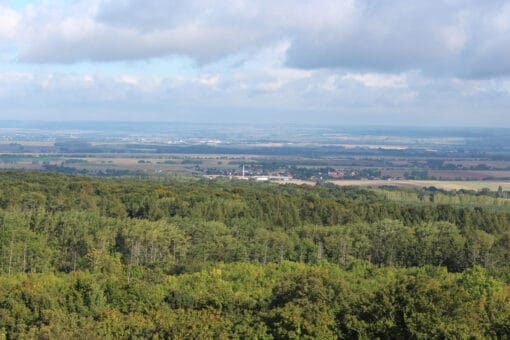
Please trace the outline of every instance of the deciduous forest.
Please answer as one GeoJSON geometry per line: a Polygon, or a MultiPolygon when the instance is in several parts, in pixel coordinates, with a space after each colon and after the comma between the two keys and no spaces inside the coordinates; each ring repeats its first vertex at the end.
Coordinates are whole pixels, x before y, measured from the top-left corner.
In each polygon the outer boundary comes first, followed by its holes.
{"type": "Polygon", "coordinates": [[[277,339],[313,338],[330,339],[358,338],[405,339],[442,338],[510,338],[510,208],[506,192],[437,192],[428,190],[380,189],[375,190],[331,185],[301,186],[221,179],[165,178],[103,178],[22,171],[0,172],[0,339],[31,338],[49,339],[58,338],[244,338],[277,339]]]}

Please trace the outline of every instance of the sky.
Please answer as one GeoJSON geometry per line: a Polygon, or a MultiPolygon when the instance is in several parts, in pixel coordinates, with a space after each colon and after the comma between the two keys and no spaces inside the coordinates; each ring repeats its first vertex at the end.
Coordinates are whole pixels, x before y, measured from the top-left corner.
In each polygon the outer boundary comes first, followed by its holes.
{"type": "Polygon", "coordinates": [[[306,124],[510,127],[510,2],[495,0],[277,0],[183,0],[0,0],[0,120],[164,121],[258,123],[302,123],[306,124]]]}

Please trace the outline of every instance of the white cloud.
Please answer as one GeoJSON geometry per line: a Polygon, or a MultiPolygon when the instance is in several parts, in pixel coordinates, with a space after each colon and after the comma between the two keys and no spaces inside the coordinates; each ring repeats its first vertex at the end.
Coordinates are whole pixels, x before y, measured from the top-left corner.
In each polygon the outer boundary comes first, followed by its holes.
{"type": "Polygon", "coordinates": [[[118,78],[118,81],[126,84],[133,85],[135,86],[139,84],[140,80],[140,77],[129,75],[123,75],[118,78]]]}
{"type": "Polygon", "coordinates": [[[0,73],[0,119],[7,119],[12,112],[23,112],[24,118],[67,119],[82,117],[112,120],[130,118],[136,119],[224,121],[228,120],[309,122],[310,121],[335,123],[350,122],[381,124],[411,124],[422,121],[444,125],[457,124],[460,118],[464,124],[500,125],[508,123],[508,119],[501,115],[501,108],[510,106],[510,96],[507,82],[496,80],[431,80],[418,73],[392,75],[341,73],[333,74],[326,70],[309,72],[306,77],[296,77],[290,72],[286,78],[285,72],[274,72],[270,69],[250,72],[226,74],[204,73],[200,75],[163,77],[126,74],[111,76],[102,74],[30,73],[0,73]],[[481,122],[479,111],[487,107],[481,122]]]}
{"type": "Polygon", "coordinates": [[[201,63],[210,63],[240,54],[248,56],[265,49],[270,53],[280,53],[283,62],[295,68],[309,69],[338,68],[379,73],[418,70],[434,75],[469,77],[492,77],[510,74],[510,60],[507,47],[510,41],[510,5],[503,1],[474,2],[469,0],[410,1],[404,0],[383,1],[365,0],[306,0],[298,2],[290,0],[272,1],[225,0],[221,1],[199,0],[178,1],[136,0],[80,0],[73,2],[47,1],[25,7],[18,12],[0,6],[0,39],[6,39],[16,46],[19,60],[36,63],[73,63],[83,61],[98,61],[138,60],[177,56],[189,57],[201,63]],[[276,48],[285,51],[270,51],[276,48]]]}
{"type": "Polygon", "coordinates": [[[197,79],[197,82],[201,84],[206,85],[212,86],[217,85],[220,80],[220,76],[216,74],[217,75],[205,75],[197,79]]]}
{"type": "Polygon", "coordinates": [[[11,40],[14,38],[18,28],[19,18],[19,14],[15,11],[0,5],[0,42],[3,40],[11,40]]]}
{"type": "Polygon", "coordinates": [[[385,87],[400,88],[407,87],[407,79],[406,75],[402,74],[395,75],[391,74],[364,73],[360,74],[349,73],[342,77],[344,79],[357,81],[368,87],[385,87]]]}

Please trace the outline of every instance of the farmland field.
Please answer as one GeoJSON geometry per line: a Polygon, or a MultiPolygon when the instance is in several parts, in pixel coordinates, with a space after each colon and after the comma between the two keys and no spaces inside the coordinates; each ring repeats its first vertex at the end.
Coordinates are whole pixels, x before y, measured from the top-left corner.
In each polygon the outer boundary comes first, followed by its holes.
{"type": "Polygon", "coordinates": [[[140,175],[164,177],[177,175],[194,176],[245,176],[249,178],[260,176],[286,177],[312,184],[317,182],[341,180],[340,185],[375,186],[387,185],[414,187],[432,186],[447,189],[472,189],[489,188],[495,191],[501,185],[506,190],[510,181],[509,134],[497,130],[457,131],[402,129],[348,129],[340,127],[291,127],[284,129],[280,127],[264,128],[238,126],[234,131],[232,126],[209,126],[185,125],[177,127],[171,124],[147,125],[143,131],[128,124],[111,126],[103,124],[94,125],[90,130],[82,124],[51,127],[34,124],[30,128],[0,129],[0,169],[42,170],[95,175],[140,175]],[[248,136],[236,133],[237,129],[256,132],[248,136]]]}
{"type": "Polygon", "coordinates": [[[504,190],[510,190],[510,181],[450,181],[428,180],[339,180],[337,181],[330,181],[330,182],[340,186],[352,186],[375,187],[386,186],[409,187],[421,188],[424,187],[434,187],[445,190],[480,190],[486,188],[496,192],[500,186],[504,190]]]}

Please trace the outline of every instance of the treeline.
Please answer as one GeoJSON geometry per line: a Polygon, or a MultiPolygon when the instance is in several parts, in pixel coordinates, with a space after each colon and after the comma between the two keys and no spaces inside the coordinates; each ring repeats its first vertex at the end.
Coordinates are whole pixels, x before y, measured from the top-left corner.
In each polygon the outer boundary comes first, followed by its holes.
{"type": "MultiPolygon", "coordinates": [[[[356,188],[285,185],[240,181],[193,179],[102,178],[34,172],[7,171],[0,174],[0,337],[89,337],[224,337],[295,338],[308,336],[322,338],[373,338],[468,337],[499,337],[510,334],[509,300],[510,288],[510,213],[481,206],[473,208],[428,202],[421,204],[391,201],[384,192],[356,188]]],[[[480,197],[472,195],[474,205],[480,197]]]]}
{"type": "Polygon", "coordinates": [[[432,203],[445,205],[464,206],[469,206],[473,207],[480,206],[484,206],[487,208],[505,208],[510,210],[510,191],[503,191],[501,185],[497,191],[492,191],[488,188],[484,188],[478,191],[470,190],[456,190],[450,191],[439,189],[432,187],[422,189],[402,188],[387,186],[373,189],[377,193],[383,195],[390,200],[402,203],[410,203],[414,202],[425,203],[432,203]]]}
{"type": "MultiPolygon", "coordinates": [[[[88,255],[98,249],[108,256],[121,255],[124,264],[159,265],[169,271],[188,270],[206,262],[225,262],[248,261],[266,263],[286,260],[310,263],[325,260],[344,265],[353,260],[365,260],[373,264],[403,267],[430,265],[446,266],[450,271],[461,271],[474,265],[507,267],[510,256],[510,213],[486,208],[460,208],[444,204],[406,204],[389,201],[384,196],[365,189],[328,186],[320,187],[250,183],[245,181],[171,180],[164,181],[128,179],[105,180],[96,178],[27,172],[5,172],[0,175],[0,246],[0,270],[4,272],[19,272],[42,271],[43,266],[34,262],[46,263],[45,267],[65,271],[83,269],[88,255]]],[[[480,200],[480,196],[471,196],[475,203],[480,200]]]]}

